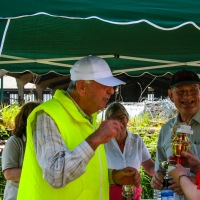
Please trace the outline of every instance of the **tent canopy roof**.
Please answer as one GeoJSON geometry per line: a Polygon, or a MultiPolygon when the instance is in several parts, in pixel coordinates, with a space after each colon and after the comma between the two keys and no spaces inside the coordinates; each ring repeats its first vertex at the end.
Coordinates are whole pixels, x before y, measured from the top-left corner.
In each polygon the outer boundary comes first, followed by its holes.
{"type": "Polygon", "coordinates": [[[140,20],[148,20],[149,22],[162,27],[175,27],[187,22],[193,22],[199,25],[199,18],[198,16],[200,11],[199,2],[194,0],[189,1],[185,0],[169,0],[165,1],[161,0],[154,0],[150,1],[146,0],[141,1],[139,0],[109,0],[111,1],[103,0],[99,1],[83,0],[45,0],[41,1],[37,0],[18,0],[14,6],[10,6],[13,4],[13,0],[6,0],[1,3],[0,13],[2,18],[17,18],[23,16],[29,16],[39,12],[48,13],[51,15],[58,16],[76,18],[88,18],[92,16],[95,16],[103,20],[107,20],[113,22],[126,22],[131,23],[136,22],[140,20]]]}
{"type": "Polygon", "coordinates": [[[1,2],[0,13],[0,62],[1,76],[7,72],[14,73],[22,73],[27,70],[37,74],[45,74],[50,72],[54,72],[67,75],[71,66],[80,58],[87,55],[95,55],[100,56],[107,61],[115,75],[125,73],[131,76],[136,76],[141,75],[147,72],[154,75],[162,75],[169,72],[173,73],[180,69],[190,69],[200,73],[200,44],[200,23],[199,19],[200,7],[200,2],[195,0],[188,1],[184,0],[152,1],[146,0],[142,1],[138,0],[93,1],[89,0],[79,0],[75,1],[67,0],[50,0],[46,1],[32,0],[28,1],[20,0],[12,7],[13,0],[9,0],[1,2]]]}

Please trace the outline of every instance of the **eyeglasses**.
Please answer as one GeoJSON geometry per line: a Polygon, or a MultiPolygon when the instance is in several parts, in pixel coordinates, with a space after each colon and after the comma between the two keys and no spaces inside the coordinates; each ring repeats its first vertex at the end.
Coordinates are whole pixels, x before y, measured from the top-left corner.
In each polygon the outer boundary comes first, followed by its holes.
{"type": "Polygon", "coordinates": [[[185,90],[175,90],[176,95],[179,96],[191,96],[199,94],[199,88],[195,88],[197,89],[185,90]]]}

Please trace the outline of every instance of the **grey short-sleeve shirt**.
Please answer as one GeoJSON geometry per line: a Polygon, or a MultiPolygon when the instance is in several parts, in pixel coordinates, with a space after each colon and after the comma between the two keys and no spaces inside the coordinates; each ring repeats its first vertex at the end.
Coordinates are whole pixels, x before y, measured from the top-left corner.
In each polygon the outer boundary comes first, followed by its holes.
{"type": "MultiPolygon", "coordinates": [[[[22,167],[25,149],[25,142],[20,138],[16,136],[11,136],[8,140],[6,144],[2,153],[2,171],[9,168],[20,168],[22,167]]],[[[18,189],[19,183],[11,181],[12,180],[7,180],[4,192],[4,200],[15,200],[17,196],[18,189]]]]}

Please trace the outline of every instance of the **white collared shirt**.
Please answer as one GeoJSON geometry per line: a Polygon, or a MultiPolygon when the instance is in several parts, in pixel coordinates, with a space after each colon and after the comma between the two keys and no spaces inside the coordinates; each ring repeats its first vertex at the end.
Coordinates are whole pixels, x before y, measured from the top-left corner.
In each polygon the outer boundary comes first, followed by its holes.
{"type": "Polygon", "coordinates": [[[126,139],[123,154],[121,151],[115,139],[114,138],[109,141],[109,142],[105,144],[106,156],[107,154],[108,168],[111,169],[122,169],[129,166],[129,167],[133,167],[137,169],[139,172],[140,167],[142,163],[143,162],[151,158],[151,156],[147,148],[142,139],[139,135],[127,131],[128,134],[126,139]]]}

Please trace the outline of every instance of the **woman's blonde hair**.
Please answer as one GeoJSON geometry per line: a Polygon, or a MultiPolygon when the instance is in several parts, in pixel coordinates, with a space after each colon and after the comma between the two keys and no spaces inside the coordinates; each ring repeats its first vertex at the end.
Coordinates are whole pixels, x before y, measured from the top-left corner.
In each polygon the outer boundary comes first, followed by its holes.
{"type": "Polygon", "coordinates": [[[109,119],[114,117],[117,116],[118,113],[122,113],[126,115],[129,120],[129,115],[126,109],[122,104],[118,102],[113,102],[115,103],[111,103],[108,107],[105,114],[105,119],[109,119]]]}

